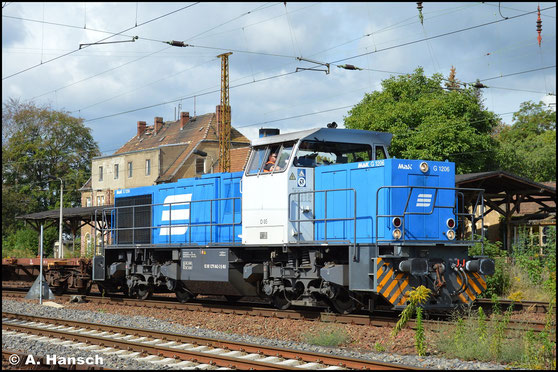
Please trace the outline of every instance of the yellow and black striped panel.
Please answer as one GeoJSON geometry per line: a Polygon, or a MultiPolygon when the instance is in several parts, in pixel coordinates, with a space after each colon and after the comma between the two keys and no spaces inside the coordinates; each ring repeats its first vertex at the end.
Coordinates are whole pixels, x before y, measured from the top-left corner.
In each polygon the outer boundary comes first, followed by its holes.
{"type": "Polygon", "coordinates": [[[411,289],[409,282],[408,273],[395,273],[393,266],[390,262],[386,261],[381,258],[376,258],[376,272],[377,284],[376,291],[390,302],[393,306],[404,305],[407,300],[407,294],[411,289]]]}
{"type": "MultiPolygon", "coordinates": [[[[479,294],[486,290],[487,286],[486,282],[483,277],[479,273],[475,272],[470,273],[466,273],[468,280],[468,285],[464,292],[458,296],[462,302],[466,303],[470,303],[474,301],[479,294]]],[[[459,286],[463,285],[461,279],[457,275],[457,282],[459,286]]]]}

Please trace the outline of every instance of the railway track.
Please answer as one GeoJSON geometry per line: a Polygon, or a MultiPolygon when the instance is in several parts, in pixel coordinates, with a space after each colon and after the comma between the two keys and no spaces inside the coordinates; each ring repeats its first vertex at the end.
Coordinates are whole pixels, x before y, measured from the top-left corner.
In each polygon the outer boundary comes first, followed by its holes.
{"type": "Polygon", "coordinates": [[[8,313],[2,313],[2,336],[12,336],[27,337],[31,339],[109,355],[113,354],[171,368],[212,369],[297,370],[379,369],[384,370],[413,370],[418,368],[381,362],[336,356],[332,355],[229,341],[146,330],[129,328],[8,313]]]}
{"type": "MultiPolygon", "coordinates": [[[[535,313],[546,313],[548,310],[548,302],[534,301],[526,301],[516,302],[509,300],[499,300],[500,309],[505,310],[511,305],[514,311],[523,311],[535,313]]],[[[477,298],[473,304],[473,308],[482,307],[485,312],[490,313],[494,306],[494,302],[490,299],[477,298]]],[[[192,300],[194,301],[188,303],[188,305],[197,306],[202,306],[208,304],[212,304],[213,307],[215,303],[222,304],[224,309],[231,306],[230,303],[219,301],[210,300],[206,301],[197,299],[192,300]]],[[[16,291],[27,292],[31,287],[6,287],[1,290],[4,292],[12,292],[16,291]]],[[[264,302],[243,302],[235,303],[249,307],[265,307],[264,302]]],[[[175,296],[165,297],[154,295],[154,299],[164,301],[168,301],[169,303],[176,302],[175,296]]],[[[111,295],[110,298],[114,301],[119,298],[129,299],[120,295],[111,295]]],[[[380,308],[374,313],[393,313],[393,311],[388,310],[384,310],[380,308]]],[[[100,293],[92,292],[87,297],[89,298],[101,296],[100,293]]],[[[70,292],[63,295],[76,295],[79,294],[70,292]]],[[[275,311],[275,308],[270,308],[270,310],[275,311]]],[[[552,312],[556,313],[556,307],[552,312]]]]}
{"type": "MultiPolygon", "coordinates": [[[[265,307],[262,303],[255,306],[247,306],[243,304],[229,304],[211,301],[207,301],[192,303],[181,303],[170,297],[166,297],[156,300],[141,300],[119,297],[87,296],[88,301],[102,304],[117,305],[174,310],[197,311],[201,312],[250,316],[272,317],[295,320],[318,320],[324,322],[380,327],[394,327],[398,320],[397,313],[388,313],[384,315],[354,314],[343,315],[329,312],[305,309],[287,310],[281,310],[271,307],[265,307]]],[[[544,329],[545,323],[533,321],[521,321],[511,319],[506,329],[525,331],[532,330],[538,333],[544,329]]],[[[435,319],[423,319],[423,324],[430,325],[433,330],[447,324],[448,316],[435,319]]],[[[3,291],[3,296],[24,297],[26,292],[19,291],[3,291]]],[[[411,329],[415,329],[415,320],[409,320],[408,325],[411,329]]],[[[71,295],[67,294],[59,297],[70,299],[71,295]]]]}

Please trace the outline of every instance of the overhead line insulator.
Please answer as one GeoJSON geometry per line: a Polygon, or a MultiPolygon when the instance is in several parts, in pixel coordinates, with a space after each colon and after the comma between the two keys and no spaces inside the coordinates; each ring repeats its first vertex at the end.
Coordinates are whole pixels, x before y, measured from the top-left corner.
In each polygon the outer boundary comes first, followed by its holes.
{"type": "Polygon", "coordinates": [[[542,21],[540,15],[540,6],[537,7],[538,11],[538,16],[536,24],[537,24],[537,29],[538,35],[537,39],[538,41],[539,47],[541,46],[542,36],[541,38],[542,26],[542,21]]]}
{"type": "Polygon", "coordinates": [[[361,70],[363,69],[350,64],[345,64],[343,65],[339,65],[336,67],[342,68],[348,70],[361,70]]]}
{"type": "Polygon", "coordinates": [[[190,45],[181,41],[177,41],[171,40],[173,41],[167,41],[166,43],[172,46],[181,47],[186,47],[190,46],[190,45]]]}

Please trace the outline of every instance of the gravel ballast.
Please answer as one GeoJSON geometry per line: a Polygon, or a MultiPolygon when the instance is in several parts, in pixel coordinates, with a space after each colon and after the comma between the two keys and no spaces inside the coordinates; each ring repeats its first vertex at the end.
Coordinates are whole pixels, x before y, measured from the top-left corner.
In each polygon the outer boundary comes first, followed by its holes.
{"type": "MultiPolygon", "coordinates": [[[[133,309],[118,310],[116,306],[111,306],[111,310],[99,309],[97,311],[77,309],[78,305],[73,305],[63,308],[55,308],[38,304],[38,301],[19,301],[2,299],[2,311],[35,316],[48,317],[133,328],[148,329],[164,332],[236,341],[262,345],[283,347],[321,353],[332,354],[391,363],[397,363],[421,368],[450,370],[455,369],[489,369],[493,370],[510,369],[509,366],[479,362],[471,362],[454,359],[446,359],[433,356],[422,357],[382,352],[360,352],[345,348],[322,347],[289,340],[265,338],[242,333],[240,320],[234,324],[238,324],[238,332],[231,332],[230,327],[224,332],[210,329],[199,326],[186,326],[174,321],[162,320],[174,318],[160,313],[157,318],[150,316],[128,315],[133,309]]],[[[89,352],[11,336],[3,335],[2,340],[3,349],[16,350],[36,355],[43,355],[80,356],[87,357],[94,356],[95,352],[89,352]]],[[[105,367],[115,369],[159,369],[164,368],[147,362],[140,362],[130,359],[103,355],[105,367]]],[[[193,312],[185,312],[182,318],[193,317],[206,319],[197,319],[197,324],[201,324],[205,321],[215,320],[219,314],[213,314],[193,312]]],[[[282,327],[289,329],[293,320],[275,319],[284,323],[282,327]]],[[[280,332],[267,329],[267,333],[274,336],[280,332]]],[[[251,321],[257,323],[258,317],[248,317],[251,321]]],[[[237,319],[243,317],[236,315],[237,319]]],[[[264,329],[261,333],[266,333],[264,329]]]]}

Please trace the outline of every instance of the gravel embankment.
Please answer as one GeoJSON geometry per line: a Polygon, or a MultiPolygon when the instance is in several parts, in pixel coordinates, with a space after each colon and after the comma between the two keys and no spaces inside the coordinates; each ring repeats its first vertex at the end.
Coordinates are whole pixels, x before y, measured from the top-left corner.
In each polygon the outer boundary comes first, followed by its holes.
{"type": "MultiPolygon", "coordinates": [[[[389,337],[389,328],[348,325],[342,326],[352,339],[351,348],[334,348],[311,345],[300,342],[304,335],[328,325],[314,321],[291,320],[222,314],[213,314],[189,311],[141,309],[115,305],[81,304],[65,304],[65,309],[39,305],[37,301],[19,300],[2,300],[2,311],[47,317],[51,317],[95,323],[154,330],[189,335],[232,340],[242,342],[299,349],[315,352],[340,355],[414,366],[422,368],[451,370],[456,369],[485,369],[497,370],[510,368],[503,365],[441,358],[434,356],[420,357],[411,354],[414,347],[414,341],[411,330],[403,330],[397,338],[392,349],[381,353],[373,351],[375,343],[385,340],[389,337]]],[[[37,355],[54,354],[68,356],[68,350],[71,350],[71,356],[94,356],[94,353],[3,335],[2,344],[4,349],[18,350],[37,355]]],[[[151,369],[162,368],[150,363],[134,361],[113,356],[104,356],[104,367],[118,369],[151,369]]]]}

